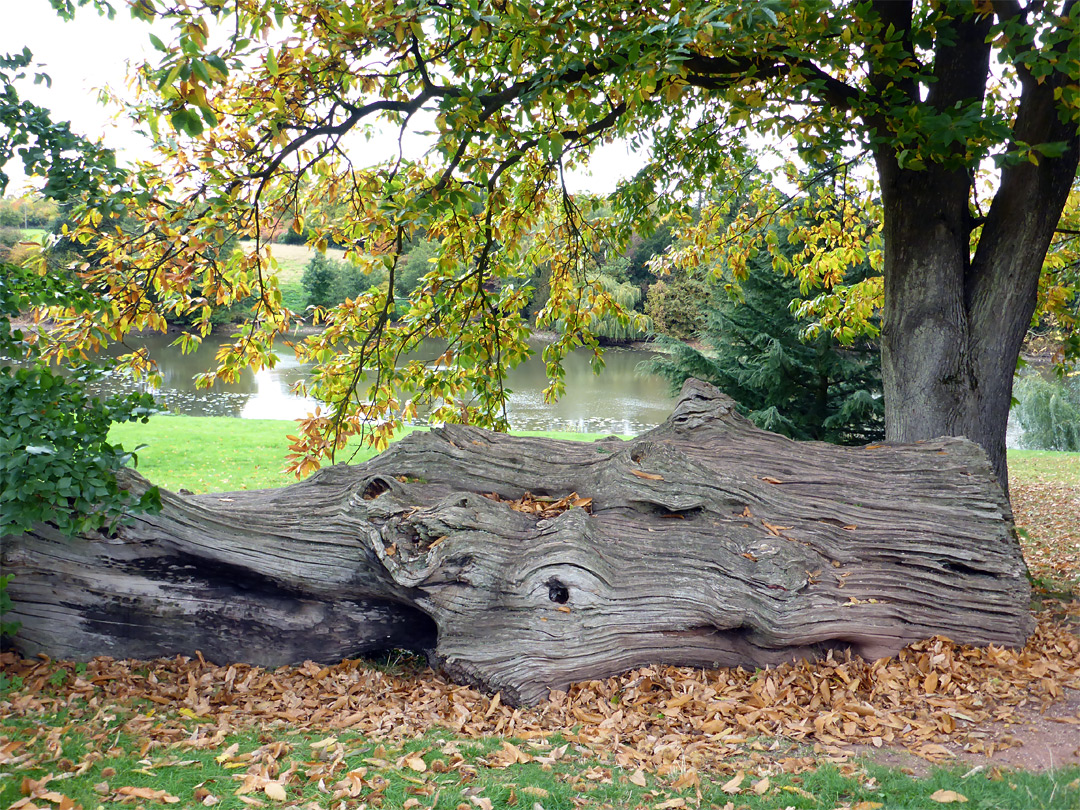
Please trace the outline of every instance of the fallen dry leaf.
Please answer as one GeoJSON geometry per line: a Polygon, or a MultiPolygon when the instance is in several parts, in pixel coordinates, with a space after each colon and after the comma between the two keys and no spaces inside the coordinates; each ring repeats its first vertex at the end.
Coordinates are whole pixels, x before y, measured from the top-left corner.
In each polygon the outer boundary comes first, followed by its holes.
{"type": "MultiPolygon", "coordinates": [[[[589,497],[585,498],[581,497],[575,492],[558,499],[546,496],[535,496],[529,492],[516,499],[506,499],[494,492],[482,494],[487,498],[507,505],[512,510],[542,518],[552,518],[575,506],[591,513],[593,499],[589,497]]],[[[443,539],[444,537],[432,542],[432,547],[443,539]]]]}
{"type": "Polygon", "coordinates": [[[287,794],[285,788],[280,782],[274,781],[270,781],[265,784],[263,789],[266,795],[271,799],[282,802],[287,800],[287,794]]]}
{"type": "Polygon", "coordinates": [[[631,474],[643,479],[663,481],[664,479],[662,475],[650,473],[632,468],[630,470],[631,474]]]}
{"type": "Polygon", "coordinates": [[[741,785],[745,778],[745,771],[739,770],[734,777],[722,785],[721,789],[726,793],[731,794],[735,794],[739,792],[741,785]]]}
{"type": "Polygon", "coordinates": [[[930,799],[939,803],[964,803],[968,802],[967,797],[953,790],[940,789],[931,794],[930,799]]]}
{"type": "Polygon", "coordinates": [[[178,803],[181,800],[177,797],[169,794],[165,791],[142,787],[125,786],[119,788],[115,793],[121,797],[127,797],[127,796],[155,801],[170,804],[178,803]]]}

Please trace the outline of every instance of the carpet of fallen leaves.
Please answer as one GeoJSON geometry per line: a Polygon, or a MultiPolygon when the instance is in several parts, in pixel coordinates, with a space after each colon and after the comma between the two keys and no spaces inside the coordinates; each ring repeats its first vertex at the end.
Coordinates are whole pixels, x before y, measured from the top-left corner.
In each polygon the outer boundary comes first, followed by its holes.
{"type": "MultiPolygon", "coordinates": [[[[1008,734],[992,738],[983,725],[1010,721],[1021,707],[1046,708],[1070,689],[1080,689],[1080,602],[1055,602],[1041,613],[1035,633],[1023,650],[965,647],[937,637],[908,647],[898,657],[870,662],[854,657],[795,663],[759,671],[650,667],[608,680],[584,682],[532,709],[510,708],[495,697],[450,682],[431,670],[395,675],[354,660],[327,667],[313,663],[270,670],[244,665],[220,665],[185,657],[144,662],[95,658],[80,674],[70,663],[0,657],[4,673],[23,679],[22,689],[10,691],[0,706],[4,715],[45,715],[64,710],[77,722],[98,716],[108,705],[147,701],[161,707],[154,715],[136,714],[125,728],[152,746],[217,747],[231,731],[254,724],[288,724],[291,728],[319,730],[350,729],[375,738],[409,738],[441,726],[460,736],[500,735],[528,740],[560,732],[564,738],[596,750],[615,751],[618,763],[660,774],[722,761],[750,738],[764,735],[813,744],[816,754],[842,757],[845,744],[900,745],[928,759],[945,759],[960,750],[983,754],[1015,742],[1008,734]],[[54,689],[58,667],[70,672],[63,689],[54,689]]],[[[1080,717],[1056,718],[1080,731],[1080,717]]]]}
{"type": "Polygon", "coordinates": [[[1080,488],[1067,486],[1051,481],[1033,479],[1013,482],[1010,487],[1010,497],[1013,507],[1016,524],[1025,530],[1024,556],[1033,577],[1057,584],[1080,584],[1080,488]]]}

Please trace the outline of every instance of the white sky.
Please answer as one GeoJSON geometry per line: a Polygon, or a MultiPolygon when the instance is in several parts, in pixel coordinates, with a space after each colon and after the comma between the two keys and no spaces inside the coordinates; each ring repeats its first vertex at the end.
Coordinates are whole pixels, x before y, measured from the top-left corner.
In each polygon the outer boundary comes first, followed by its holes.
{"type": "MultiPolygon", "coordinates": [[[[29,46],[35,61],[52,79],[52,87],[24,82],[19,87],[20,96],[51,110],[53,119],[71,121],[73,130],[92,139],[102,139],[106,145],[116,150],[121,162],[151,155],[149,147],[127,122],[115,120],[115,112],[97,103],[99,90],[108,86],[121,97],[125,96],[128,61],[154,60],[155,51],[149,42],[150,25],[130,18],[123,0],[115,3],[119,10],[113,20],[98,16],[91,8],[79,9],[73,22],[64,22],[53,11],[47,0],[0,0],[5,9],[0,27],[0,53],[16,53],[29,46]]],[[[569,176],[572,190],[604,193],[613,190],[618,180],[633,174],[645,163],[643,157],[632,153],[624,142],[602,146],[593,158],[591,176],[578,172],[569,176]]],[[[6,168],[12,179],[7,195],[18,195],[25,185],[20,161],[16,157],[6,168]]],[[[158,34],[168,41],[163,31],[158,34]]]]}

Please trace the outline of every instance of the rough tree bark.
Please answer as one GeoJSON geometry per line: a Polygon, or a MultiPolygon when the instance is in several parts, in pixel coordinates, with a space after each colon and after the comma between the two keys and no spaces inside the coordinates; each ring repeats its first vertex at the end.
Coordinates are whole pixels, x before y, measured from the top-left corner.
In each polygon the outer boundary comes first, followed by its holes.
{"type": "MultiPolygon", "coordinates": [[[[984,447],[1002,487],[1007,491],[1006,432],[1017,360],[1035,309],[1042,266],[1080,164],[1080,136],[1075,119],[1062,116],[1055,96],[1073,80],[1063,71],[1038,80],[1020,63],[1017,71],[1022,90],[1009,149],[1025,144],[1061,144],[1064,152],[1054,158],[1006,163],[988,212],[972,212],[974,174],[963,156],[971,144],[956,142],[954,166],[936,162],[924,168],[901,168],[898,153],[907,147],[883,142],[874,147],[883,203],[884,313],[881,345],[886,434],[891,441],[906,442],[937,436],[964,436],[984,447]],[[981,226],[974,254],[971,234],[981,226]]],[[[939,50],[925,104],[938,114],[982,101],[986,95],[992,18],[986,14],[951,19],[950,45],[939,50]]],[[[898,30],[909,30],[913,20],[911,3],[877,2],[877,10],[898,30]]],[[[1024,18],[1020,6],[1003,3],[998,13],[1024,18]]],[[[910,100],[919,98],[914,78],[901,85],[910,100]]],[[[874,80],[880,91],[893,84],[887,75],[874,80]]]]}
{"type": "MultiPolygon", "coordinates": [[[[414,434],[366,464],[326,468],[302,483],[275,490],[184,496],[164,492],[162,514],[138,517],[114,534],[64,538],[46,526],[2,542],[21,651],[67,658],[158,656],[202,652],[213,659],[275,665],[311,659],[327,663],[394,646],[426,651],[452,676],[528,704],[576,680],[608,676],[647,663],[762,666],[847,647],[869,658],[893,654],[909,642],[938,634],[973,644],[1022,645],[1031,629],[1028,585],[1009,507],[984,453],[967,439],[947,438],[916,444],[849,448],[793,441],[755,428],[715,388],[691,379],[668,422],[634,440],[607,439],[591,444],[509,436],[458,426],[414,434]],[[561,505],[520,501],[525,493],[557,500],[576,492],[561,505]],[[545,513],[515,511],[515,500],[545,513]]],[[[132,473],[131,486],[147,485],[132,473]]]]}

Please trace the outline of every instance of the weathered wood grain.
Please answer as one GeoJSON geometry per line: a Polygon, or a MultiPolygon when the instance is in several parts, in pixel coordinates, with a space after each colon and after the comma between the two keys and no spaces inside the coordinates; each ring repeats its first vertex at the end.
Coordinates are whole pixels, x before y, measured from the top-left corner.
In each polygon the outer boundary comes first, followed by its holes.
{"type": "MultiPolygon", "coordinates": [[[[502,694],[510,702],[533,702],[573,681],[606,676],[647,663],[760,666],[845,648],[870,658],[893,654],[912,641],[939,634],[972,644],[1022,645],[1030,631],[1029,588],[1009,506],[981,449],[963,439],[852,448],[792,441],[757,429],[736,413],[731,401],[706,384],[690,380],[668,422],[634,440],[587,444],[502,435],[461,426],[413,434],[366,464],[330,467],[283,489],[190,496],[163,493],[164,512],[136,518],[113,537],[62,538],[46,526],[2,542],[22,651],[68,658],[156,656],[202,652],[209,658],[271,665],[311,660],[331,662],[396,646],[422,650],[454,677],[502,694]],[[506,502],[528,493],[559,498],[575,491],[592,505],[546,517],[514,511],[506,502]]],[[[131,472],[130,486],[147,485],[131,472]]]]}

